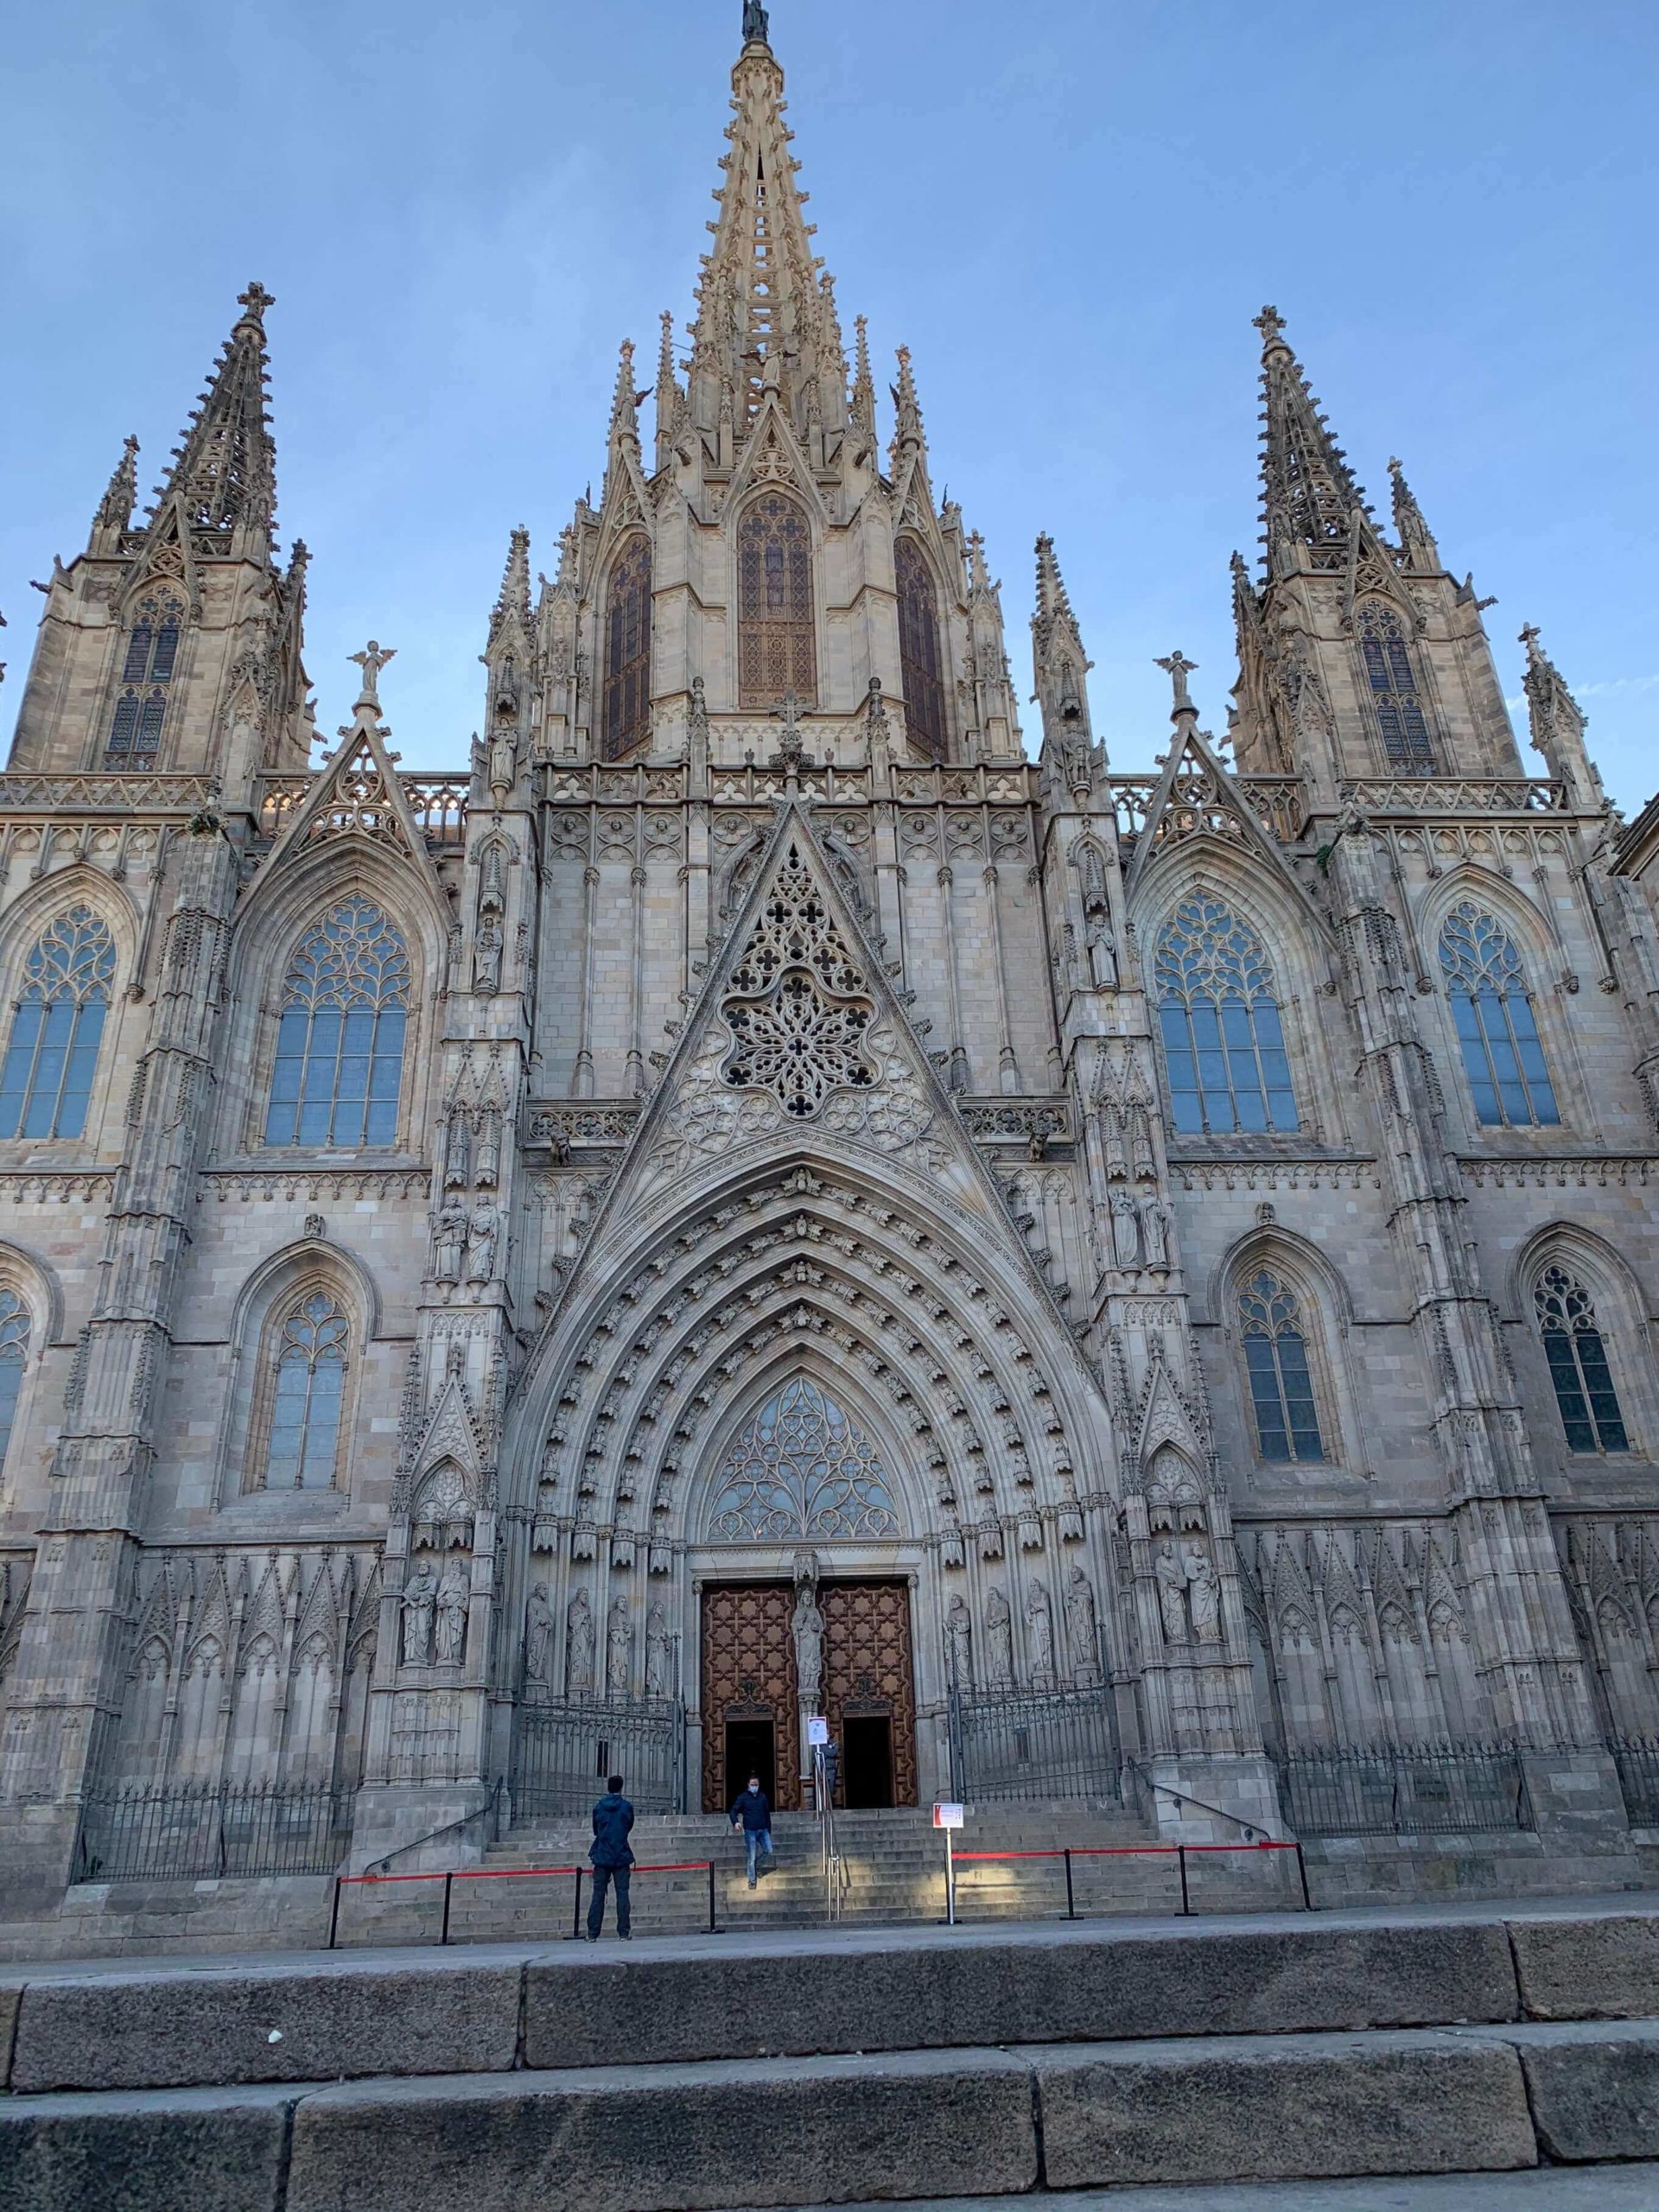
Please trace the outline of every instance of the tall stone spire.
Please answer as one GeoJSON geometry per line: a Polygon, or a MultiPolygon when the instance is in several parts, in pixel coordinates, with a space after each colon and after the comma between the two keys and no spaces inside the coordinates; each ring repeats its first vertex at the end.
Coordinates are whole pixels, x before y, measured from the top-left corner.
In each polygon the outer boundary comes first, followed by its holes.
{"type": "Polygon", "coordinates": [[[1565,786],[1569,804],[1580,812],[1598,812],[1605,805],[1605,794],[1586,743],[1586,721],[1558,668],[1542,650],[1538,626],[1529,624],[1518,634],[1529,654],[1523,684],[1528,702],[1532,743],[1544,757],[1550,774],[1565,786]]]}
{"type": "Polygon", "coordinates": [[[136,435],[129,435],[124,442],[123,455],[114,470],[94,518],[92,531],[95,550],[106,550],[107,541],[129,529],[137,497],[137,459],[140,444],[136,435]]]}
{"type": "Polygon", "coordinates": [[[528,642],[533,636],[529,568],[530,533],[523,525],[513,528],[501,585],[492,618],[487,652],[493,653],[505,645],[528,642]]]}
{"type": "Polygon", "coordinates": [[[1264,535],[1270,579],[1307,567],[1316,571],[1341,570],[1345,564],[1352,515],[1364,509],[1364,498],[1310,391],[1303,371],[1283,335],[1284,324],[1276,309],[1269,305],[1255,321],[1262,336],[1263,433],[1262,493],[1264,535]]]}
{"type": "Polygon", "coordinates": [[[263,318],[273,298],[256,282],[238,297],[241,312],[178,447],[173,450],[173,467],[150,512],[148,527],[151,538],[171,532],[217,541],[210,549],[270,562],[276,502],[275,453],[265,404],[269,370],[263,318]]]}
{"type": "Polygon", "coordinates": [[[1397,458],[1391,458],[1388,465],[1392,484],[1392,503],[1396,537],[1407,569],[1425,573],[1439,572],[1442,566],[1439,550],[1418,503],[1404,476],[1402,464],[1397,458]]]}
{"type": "Polygon", "coordinates": [[[901,345],[897,351],[898,382],[891,390],[895,410],[895,422],[891,449],[891,471],[896,479],[902,460],[911,449],[925,453],[925,437],[909,346],[901,345]]]}
{"type": "Polygon", "coordinates": [[[1085,680],[1092,664],[1086,655],[1050,536],[1044,534],[1036,542],[1036,610],[1033,620],[1033,658],[1039,702],[1044,726],[1044,755],[1068,790],[1088,788],[1091,779],[1092,734],[1085,680]]]}

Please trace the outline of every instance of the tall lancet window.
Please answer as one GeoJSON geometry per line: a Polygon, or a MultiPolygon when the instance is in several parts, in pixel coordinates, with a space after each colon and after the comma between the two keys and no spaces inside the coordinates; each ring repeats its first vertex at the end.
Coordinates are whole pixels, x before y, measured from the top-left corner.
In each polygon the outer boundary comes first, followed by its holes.
{"type": "Polygon", "coordinates": [[[340,903],[305,934],[286,974],[265,1135],[266,1144],[340,1148],[391,1145],[396,1141],[410,979],[409,958],[403,938],[376,905],[357,894],[340,903]]]}
{"type": "Polygon", "coordinates": [[[348,1317],[331,1294],[320,1288],[308,1292],[285,1315],[276,1357],[264,1481],[267,1489],[328,1488],[335,1484],[348,1339],[348,1317]]]}
{"type": "Polygon", "coordinates": [[[641,531],[626,539],[611,568],[605,615],[601,710],[601,753],[607,760],[622,757],[649,736],[651,726],[652,550],[649,539],[641,531]]]}
{"type": "Polygon", "coordinates": [[[1246,1281],[1238,1299],[1247,1371],[1261,1458],[1268,1462],[1323,1462],[1326,1456],[1314,1394],[1306,1335],[1295,1293],[1265,1269],[1246,1281]]]}
{"type": "Polygon", "coordinates": [[[1174,1126],[1181,1133],[1229,1134],[1243,1131],[1296,1131],[1299,1121],[1273,979],[1264,947],[1256,934],[1208,892],[1195,892],[1181,901],[1159,941],[1154,966],[1174,1126]]]}
{"type": "Polygon", "coordinates": [[[1591,1292],[1559,1263],[1546,1267],[1535,1286],[1535,1307],[1568,1447],[1573,1453],[1622,1453],[1629,1451],[1629,1440],[1591,1292]]]}
{"type": "Polygon", "coordinates": [[[177,599],[145,598],[128,636],[119,689],[106,745],[105,767],[111,771],[146,769],[154,766],[158,756],[169,690],[178,657],[183,609],[177,599]]]}
{"type": "Polygon", "coordinates": [[[1437,773],[1437,765],[1419,693],[1410,651],[1399,613],[1379,601],[1370,601],[1359,609],[1357,626],[1370,695],[1389,766],[1399,773],[1429,776],[1437,773]]]}
{"type": "Polygon", "coordinates": [[[12,1433],[29,1350],[30,1330],[30,1312],[13,1289],[0,1287],[0,1473],[3,1468],[12,1433]]]}
{"type": "Polygon", "coordinates": [[[1454,908],[1441,928],[1440,951],[1464,1063],[1479,1123],[1487,1127],[1558,1127],[1560,1116],[1519,957],[1510,941],[1494,916],[1465,899],[1454,908]]]}
{"type": "Polygon", "coordinates": [[[909,738],[933,760],[944,761],[946,747],[946,723],[943,666],[934,583],[926,558],[912,538],[899,537],[896,555],[901,678],[909,738]]]}
{"type": "Polygon", "coordinates": [[[84,1130],[115,964],[115,947],[105,923],[86,906],[77,906],[57,917],[43,931],[26,958],[22,988],[16,1001],[8,1048],[0,1072],[0,1137],[79,1139],[84,1130]]]}
{"type": "Polygon", "coordinates": [[[756,500],[745,512],[738,531],[739,707],[767,708],[779,704],[789,692],[804,704],[816,704],[817,682],[811,532],[806,514],[791,498],[772,492],[756,500]]]}

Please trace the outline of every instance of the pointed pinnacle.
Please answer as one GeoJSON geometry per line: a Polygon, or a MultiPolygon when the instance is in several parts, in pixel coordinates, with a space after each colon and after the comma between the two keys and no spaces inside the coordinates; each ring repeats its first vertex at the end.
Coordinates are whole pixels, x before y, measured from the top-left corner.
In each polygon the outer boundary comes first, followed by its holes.
{"type": "Polygon", "coordinates": [[[868,319],[861,315],[855,318],[855,359],[852,410],[855,421],[872,437],[874,433],[875,397],[868,340],[868,319]]]}
{"type": "Polygon", "coordinates": [[[632,365],[635,348],[632,340],[625,340],[620,346],[609,435],[613,440],[619,436],[637,436],[637,403],[634,387],[632,365]]]}
{"type": "Polygon", "coordinates": [[[527,636],[531,620],[528,558],[530,542],[529,530],[521,524],[512,531],[508,554],[500,588],[491,622],[490,638],[493,645],[504,629],[517,623],[527,636]]]}
{"type": "Polygon", "coordinates": [[[153,515],[180,500],[190,527],[227,531],[236,524],[251,525],[269,543],[275,504],[275,455],[265,412],[266,363],[262,313],[273,298],[257,283],[238,297],[244,312],[238,319],[172,459],[175,464],[158,495],[153,515]]]}
{"type": "Polygon", "coordinates": [[[1421,508],[1404,476],[1402,461],[1391,457],[1387,464],[1392,482],[1392,504],[1396,537],[1414,567],[1439,567],[1439,552],[1421,508]]]}
{"type": "Polygon", "coordinates": [[[1039,620],[1045,622],[1061,616],[1076,622],[1055,552],[1052,536],[1043,532],[1036,541],[1037,574],[1037,612],[1039,620]]]}
{"type": "Polygon", "coordinates": [[[140,448],[137,436],[130,435],[124,441],[123,456],[113,472],[95,518],[96,526],[124,530],[129,528],[137,495],[137,457],[140,448]]]}

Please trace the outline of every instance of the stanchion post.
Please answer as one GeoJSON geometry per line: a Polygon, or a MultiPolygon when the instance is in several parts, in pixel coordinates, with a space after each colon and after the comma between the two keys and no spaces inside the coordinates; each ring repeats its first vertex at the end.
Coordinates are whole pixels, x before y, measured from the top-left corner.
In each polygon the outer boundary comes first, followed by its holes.
{"type": "Polygon", "coordinates": [[[1074,1920],[1076,1916],[1073,1880],[1072,1853],[1068,1847],[1064,1853],[1066,1888],[1068,1920],[1074,1920]]]}
{"type": "Polygon", "coordinates": [[[709,1923],[709,1931],[711,1935],[717,1932],[716,1916],[716,1889],[715,1861],[710,1860],[707,1865],[709,1923]]]}
{"type": "Polygon", "coordinates": [[[1191,1911],[1187,1872],[1186,1853],[1185,1845],[1179,1845],[1177,1848],[1181,1893],[1181,1911],[1184,1916],[1190,1916],[1191,1911]]]}
{"type": "Polygon", "coordinates": [[[581,1913],[582,1876],[582,1869],[578,1866],[575,1870],[575,1895],[573,1908],[572,1939],[579,1939],[581,1933],[581,1913]]]}
{"type": "Polygon", "coordinates": [[[454,1874],[452,1870],[445,1872],[441,1939],[442,1946],[448,1946],[450,1939],[451,1910],[454,1874]]]}
{"type": "Polygon", "coordinates": [[[953,1927],[957,1924],[956,1910],[956,1889],[954,1870],[954,1830],[948,1826],[945,1829],[947,1858],[946,1874],[947,1895],[947,1925],[953,1927]]]}
{"type": "Polygon", "coordinates": [[[334,1882],[331,1912],[329,1934],[327,1948],[331,1950],[336,1948],[338,1927],[340,1908],[342,1885],[341,1879],[337,1876],[334,1882]]]}

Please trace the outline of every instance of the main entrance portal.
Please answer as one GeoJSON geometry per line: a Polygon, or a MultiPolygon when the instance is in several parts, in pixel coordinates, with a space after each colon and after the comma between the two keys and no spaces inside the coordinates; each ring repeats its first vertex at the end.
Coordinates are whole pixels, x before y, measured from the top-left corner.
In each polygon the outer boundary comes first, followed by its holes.
{"type": "MultiPolygon", "coordinates": [[[[701,1691],[704,1810],[725,1811],[753,1772],[759,1772],[776,1809],[801,1810],[804,1801],[796,1649],[791,1627],[796,1592],[785,1582],[714,1584],[702,1593],[701,1691]]],[[[839,1801],[849,1807],[911,1805],[917,1802],[915,1695],[908,1586],[901,1580],[826,1582],[817,1585],[817,1599],[823,1626],[820,1707],[842,1754],[839,1801]]]]}

